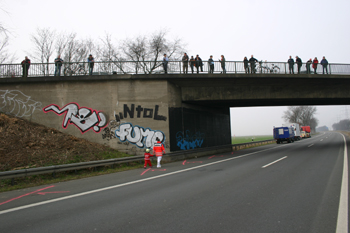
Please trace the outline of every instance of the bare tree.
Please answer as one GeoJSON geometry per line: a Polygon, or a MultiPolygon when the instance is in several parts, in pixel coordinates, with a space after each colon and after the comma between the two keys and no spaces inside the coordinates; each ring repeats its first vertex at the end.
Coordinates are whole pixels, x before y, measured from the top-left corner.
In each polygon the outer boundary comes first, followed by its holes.
{"type": "Polygon", "coordinates": [[[317,109],[316,107],[308,106],[300,106],[302,114],[300,119],[304,126],[305,125],[310,125],[315,124],[315,127],[312,127],[315,129],[318,123],[318,120],[314,117],[315,113],[316,115],[317,109]]]}
{"type": "Polygon", "coordinates": [[[41,66],[41,71],[44,76],[50,74],[50,69],[49,65],[50,59],[54,51],[54,45],[56,36],[56,32],[47,28],[38,28],[35,35],[34,33],[32,36],[32,41],[34,44],[34,52],[31,56],[35,59],[42,63],[41,66]]]}
{"type": "Polygon", "coordinates": [[[163,54],[167,54],[170,60],[175,60],[179,58],[184,51],[184,47],[182,43],[181,39],[169,40],[167,37],[167,30],[162,30],[152,34],[149,36],[139,36],[133,39],[127,38],[122,44],[120,48],[121,52],[121,55],[118,60],[121,61],[132,61],[127,67],[119,67],[124,73],[131,72],[139,73],[140,72],[147,74],[153,73],[157,68],[161,66],[161,62],[163,54]]]}
{"type": "MultiPolygon", "coordinates": [[[[10,34],[9,30],[5,27],[3,23],[0,22],[0,64],[7,63],[12,63],[15,59],[15,55],[8,52],[8,47],[10,43],[10,34]]],[[[0,9],[1,11],[5,13],[9,13],[7,11],[1,8],[0,9]]]]}
{"type": "Polygon", "coordinates": [[[318,120],[314,117],[317,111],[317,107],[307,106],[289,106],[287,111],[285,111],[283,116],[281,117],[287,122],[294,123],[298,123],[305,126],[310,126],[314,129],[316,128],[318,124],[318,120]]]}
{"type": "Polygon", "coordinates": [[[8,59],[8,55],[7,48],[9,44],[9,36],[4,33],[0,32],[0,64],[1,64],[7,61],[8,59]]]}
{"type": "Polygon", "coordinates": [[[295,123],[300,123],[301,113],[302,115],[300,107],[296,106],[289,106],[287,111],[285,111],[283,116],[282,117],[286,122],[295,123]]]}
{"type": "Polygon", "coordinates": [[[104,62],[100,64],[100,71],[110,73],[114,70],[112,69],[115,68],[118,61],[118,50],[112,41],[112,37],[110,34],[106,33],[104,38],[101,38],[102,45],[97,45],[97,50],[96,48],[97,56],[104,62]]]}
{"type": "Polygon", "coordinates": [[[86,60],[89,54],[93,51],[95,47],[93,42],[91,39],[83,40],[79,40],[76,33],[71,33],[69,34],[63,34],[59,35],[56,44],[56,49],[57,53],[61,56],[64,61],[64,65],[63,72],[66,75],[76,75],[78,74],[83,75],[87,74],[87,67],[86,60]]]}

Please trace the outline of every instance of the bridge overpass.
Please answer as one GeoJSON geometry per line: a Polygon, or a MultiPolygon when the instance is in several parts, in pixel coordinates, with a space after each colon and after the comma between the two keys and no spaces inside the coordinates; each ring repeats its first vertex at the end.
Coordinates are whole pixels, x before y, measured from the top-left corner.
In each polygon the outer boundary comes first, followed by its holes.
{"type": "Polygon", "coordinates": [[[218,146],[231,143],[230,120],[230,107],[257,106],[318,105],[350,105],[350,75],[317,75],[303,74],[299,75],[279,74],[187,74],[177,74],[159,75],[121,75],[40,77],[18,78],[0,78],[0,111],[4,112],[57,129],[65,133],[99,143],[108,145],[121,151],[137,155],[143,154],[144,148],[153,146],[156,136],[164,142],[167,151],[187,150],[192,148],[218,146]]]}

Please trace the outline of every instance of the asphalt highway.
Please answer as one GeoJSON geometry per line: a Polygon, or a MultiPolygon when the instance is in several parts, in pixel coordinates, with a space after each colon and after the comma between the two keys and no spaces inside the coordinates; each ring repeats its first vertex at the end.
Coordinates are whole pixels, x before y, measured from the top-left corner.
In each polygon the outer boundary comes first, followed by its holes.
{"type": "Polygon", "coordinates": [[[166,164],[160,168],[140,169],[78,180],[59,183],[4,193],[0,193],[0,232],[128,232],[239,232],[270,233],[274,232],[289,233],[318,232],[316,233],[348,232],[348,156],[345,138],[339,133],[330,132],[292,143],[275,144],[166,164]]]}

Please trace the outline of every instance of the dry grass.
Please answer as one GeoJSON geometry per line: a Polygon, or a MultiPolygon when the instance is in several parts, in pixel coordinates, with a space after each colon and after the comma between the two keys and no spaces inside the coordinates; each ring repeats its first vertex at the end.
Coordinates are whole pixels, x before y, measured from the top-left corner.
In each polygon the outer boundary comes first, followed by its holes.
{"type": "Polygon", "coordinates": [[[50,128],[18,118],[9,116],[0,112],[0,171],[4,171],[34,167],[39,167],[89,161],[128,156],[109,147],[72,136],[61,132],[55,129],[50,128]]]}

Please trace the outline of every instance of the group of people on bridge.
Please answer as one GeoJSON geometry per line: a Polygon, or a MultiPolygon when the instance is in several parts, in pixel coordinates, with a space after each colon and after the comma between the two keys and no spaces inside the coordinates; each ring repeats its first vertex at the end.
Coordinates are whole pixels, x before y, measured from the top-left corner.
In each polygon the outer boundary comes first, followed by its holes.
{"type": "MultiPolygon", "coordinates": [[[[203,72],[203,62],[197,53],[195,59],[192,55],[190,59],[186,52],[183,56],[182,58],[183,70],[183,74],[188,74],[188,66],[190,66],[192,75],[194,72],[194,68],[196,68],[197,75],[199,72],[203,72]]],[[[244,57],[243,61],[245,73],[256,73],[256,64],[260,62],[252,55],[248,61],[248,57],[244,57]]],[[[294,75],[294,68],[295,62],[297,65],[297,70],[299,75],[303,63],[300,57],[296,56],[296,61],[290,56],[287,62],[289,67],[289,73],[294,75]]],[[[306,74],[311,74],[311,65],[314,70],[314,74],[317,74],[317,69],[318,63],[317,57],[312,61],[311,57],[306,63],[306,74]]],[[[207,62],[209,69],[208,73],[214,73],[214,63],[213,56],[211,55],[207,62]]],[[[328,62],[324,56],[320,63],[323,68],[323,74],[326,72],[328,75],[328,62]]],[[[224,74],[226,73],[225,60],[224,54],[223,56],[222,54],[220,59],[218,59],[221,65],[222,71],[221,73],[224,74]]],[[[167,74],[167,68],[169,60],[166,54],[164,54],[163,61],[163,65],[164,73],[167,74]]]]}
{"type": "MultiPolygon", "coordinates": [[[[190,66],[192,75],[194,72],[194,68],[196,68],[196,73],[203,72],[203,62],[199,55],[189,57],[185,52],[182,58],[182,71],[184,74],[188,74],[188,66],[190,66]]],[[[256,66],[259,62],[252,54],[251,57],[248,61],[247,57],[244,57],[243,62],[244,66],[244,70],[246,74],[251,73],[256,73],[256,66]]],[[[295,62],[291,55],[286,63],[288,63],[289,73],[294,75],[294,67],[296,63],[297,69],[297,73],[300,74],[301,72],[301,68],[303,64],[301,58],[297,56],[295,58],[295,62]]],[[[317,74],[317,69],[319,62],[316,56],[312,61],[311,57],[305,64],[306,68],[306,74],[311,74],[311,66],[312,66],[314,74],[317,74]]],[[[58,57],[54,60],[55,64],[55,69],[54,76],[61,76],[61,69],[63,62],[59,54],[58,57]]],[[[21,64],[23,69],[23,77],[27,77],[29,68],[31,63],[30,59],[26,56],[21,64]]],[[[93,70],[95,61],[91,53],[87,59],[89,70],[89,75],[92,75],[93,70]]],[[[214,62],[213,57],[211,54],[207,62],[208,64],[208,73],[210,74],[214,73],[214,62]]],[[[221,58],[217,60],[221,63],[222,74],[226,74],[226,61],[224,55],[221,55],[221,58]]],[[[165,75],[168,73],[168,65],[169,59],[165,53],[162,62],[165,75]]],[[[328,62],[324,56],[320,63],[323,68],[323,74],[328,74],[328,62]]]]}
{"type": "MultiPolygon", "coordinates": [[[[306,72],[307,74],[311,74],[311,65],[314,70],[314,74],[317,74],[317,67],[319,62],[318,61],[317,57],[315,57],[312,61],[311,57],[306,63],[306,72]]],[[[289,72],[290,74],[294,74],[294,64],[295,64],[294,60],[290,55],[289,58],[287,62],[289,67],[289,72]]],[[[328,62],[324,55],[323,58],[320,63],[322,65],[323,69],[323,74],[325,74],[325,70],[326,70],[326,74],[328,74],[328,62]]],[[[300,74],[300,70],[302,66],[302,61],[300,57],[296,56],[296,60],[297,66],[298,74],[300,74]]]]}

